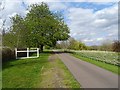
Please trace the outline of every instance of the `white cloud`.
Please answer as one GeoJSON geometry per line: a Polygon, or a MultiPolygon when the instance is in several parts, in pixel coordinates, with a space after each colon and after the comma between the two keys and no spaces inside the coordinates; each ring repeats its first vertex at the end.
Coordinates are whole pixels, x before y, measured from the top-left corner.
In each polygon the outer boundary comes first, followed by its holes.
{"type": "Polygon", "coordinates": [[[2,28],[3,21],[4,20],[0,19],[0,28],[2,28]]]}
{"type": "Polygon", "coordinates": [[[70,23],[68,24],[70,28],[71,32],[71,34],[76,33],[75,37],[74,35],[73,35],[75,38],[84,42],[87,44],[90,44],[91,41],[91,45],[92,44],[97,44],[99,40],[99,43],[106,39],[110,39],[113,40],[117,38],[118,26],[117,28],[118,24],[117,25],[118,21],[118,9],[117,5],[114,5],[114,6],[100,10],[96,12],[95,12],[91,9],[75,8],[70,8],[69,11],[68,18],[70,19],[70,23]],[[113,33],[115,34],[112,34],[113,33]],[[94,43],[93,42],[94,40],[94,43]]]}
{"type": "Polygon", "coordinates": [[[15,16],[17,13],[15,12],[10,15],[7,16],[10,17],[10,18],[15,16]]]}
{"type": "Polygon", "coordinates": [[[52,10],[58,10],[56,11],[63,10],[67,9],[67,6],[61,2],[55,2],[57,3],[53,2],[50,2],[48,3],[50,10],[54,11],[52,10]]]}
{"type": "Polygon", "coordinates": [[[98,38],[95,40],[100,41],[104,40],[104,38],[98,38]]]}
{"type": "Polygon", "coordinates": [[[4,28],[6,28],[10,27],[11,23],[10,21],[10,17],[14,16],[16,14],[21,14],[19,15],[23,16],[27,13],[25,13],[26,9],[22,6],[22,1],[18,0],[20,1],[13,0],[13,1],[8,0],[4,0],[2,3],[2,7],[3,7],[5,8],[1,11],[0,12],[1,13],[0,16],[2,20],[6,20],[6,24],[5,22],[6,27],[4,28]]]}
{"type": "Polygon", "coordinates": [[[91,39],[85,39],[81,41],[88,42],[93,42],[95,40],[91,39]]]}

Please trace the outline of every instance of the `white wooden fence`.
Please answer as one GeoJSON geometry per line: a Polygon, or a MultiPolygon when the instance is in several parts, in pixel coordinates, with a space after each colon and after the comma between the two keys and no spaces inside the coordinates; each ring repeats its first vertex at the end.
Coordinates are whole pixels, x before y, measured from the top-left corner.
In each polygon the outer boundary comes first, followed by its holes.
{"type": "Polygon", "coordinates": [[[38,58],[39,56],[39,48],[36,48],[36,50],[30,50],[28,47],[27,50],[20,50],[18,51],[16,47],[15,50],[16,59],[20,59],[31,58],[38,58]],[[18,53],[22,53],[20,52],[26,52],[27,53],[27,57],[18,57],[18,53]],[[36,52],[37,54],[37,56],[32,56],[28,55],[31,53],[29,52],[36,52]]]}

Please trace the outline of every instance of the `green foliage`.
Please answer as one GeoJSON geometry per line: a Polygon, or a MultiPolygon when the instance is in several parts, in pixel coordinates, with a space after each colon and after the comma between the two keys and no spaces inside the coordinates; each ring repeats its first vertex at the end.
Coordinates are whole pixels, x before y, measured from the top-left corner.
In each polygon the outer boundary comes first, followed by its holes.
{"type": "Polygon", "coordinates": [[[2,39],[3,39],[3,46],[8,46],[12,48],[17,47],[17,42],[16,44],[17,40],[17,39],[15,35],[10,32],[9,32],[5,34],[2,39]]]}
{"type": "Polygon", "coordinates": [[[3,39],[3,44],[4,46],[8,46],[12,48],[17,47],[25,47],[24,40],[26,35],[25,34],[25,30],[24,32],[25,28],[24,21],[22,17],[18,15],[15,16],[11,18],[12,25],[10,29],[12,29],[10,31],[4,34],[3,39]]]}
{"type": "Polygon", "coordinates": [[[87,48],[87,46],[83,43],[74,39],[75,38],[69,38],[69,48],[68,46],[69,49],[78,50],[86,50],[87,48]]]}
{"type": "MultiPolygon", "coordinates": [[[[55,45],[58,40],[67,40],[69,37],[69,29],[67,25],[66,25],[62,16],[60,13],[54,13],[50,11],[48,5],[46,3],[42,3],[39,5],[40,4],[35,4],[31,5],[29,9],[29,13],[27,13],[26,17],[22,18],[21,16],[17,15],[12,18],[11,17],[12,23],[12,25],[10,35],[7,35],[7,40],[5,37],[4,41],[6,42],[4,45],[15,47],[41,47],[41,49],[42,49],[44,45],[53,46],[55,45]],[[9,41],[14,42],[15,42],[15,45],[11,44],[10,46],[8,43],[9,41]],[[9,37],[15,38],[15,40],[9,40],[9,37]]],[[[5,36],[6,38],[6,35],[5,36]]]]}
{"type": "Polygon", "coordinates": [[[87,48],[87,46],[83,43],[74,39],[75,38],[69,38],[68,41],[63,41],[59,43],[56,44],[56,48],[61,49],[67,49],[80,50],[86,50],[87,48]]]}

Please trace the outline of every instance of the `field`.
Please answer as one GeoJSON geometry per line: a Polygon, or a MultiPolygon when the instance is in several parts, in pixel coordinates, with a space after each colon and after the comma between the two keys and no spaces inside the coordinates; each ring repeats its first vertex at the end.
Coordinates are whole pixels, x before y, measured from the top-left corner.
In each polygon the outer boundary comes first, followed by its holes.
{"type": "Polygon", "coordinates": [[[71,51],[75,53],[71,54],[76,57],[82,59],[80,60],[84,60],[91,63],[101,67],[108,70],[113,72],[119,74],[118,69],[118,68],[120,64],[119,59],[118,61],[119,57],[118,59],[119,56],[118,53],[105,51],[71,51]]]}
{"type": "Polygon", "coordinates": [[[83,56],[81,57],[84,57],[95,60],[107,63],[114,65],[120,66],[119,65],[120,63],[118,59],[120,59],[118,57],[118,53],[105,51],[76,51],[75,50],[76,54],[83,56]]]}

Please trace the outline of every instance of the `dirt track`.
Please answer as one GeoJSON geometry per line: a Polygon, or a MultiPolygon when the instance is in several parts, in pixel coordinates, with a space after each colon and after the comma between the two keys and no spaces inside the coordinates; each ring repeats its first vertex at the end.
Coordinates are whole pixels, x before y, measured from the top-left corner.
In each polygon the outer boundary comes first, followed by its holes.
{"type": "Polygon", "coordinates": [[[57,53],[57,54],[59,57],[64,63],[76,79],[80,84],[81,84],[82,88],[118,88],[118,75],[117,75],[113,73],[103,69],[87,62],[80,60],[66,53],[57,53]]]}

